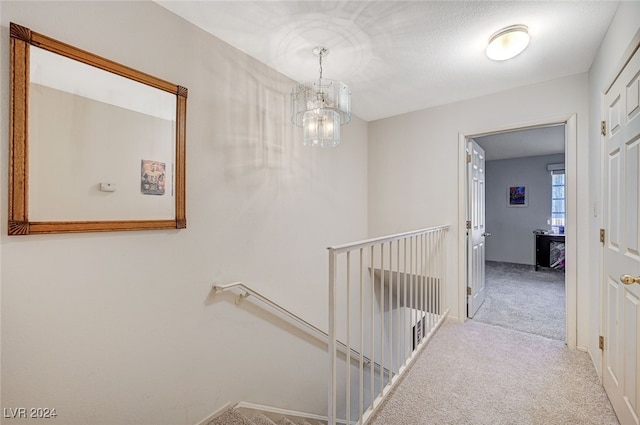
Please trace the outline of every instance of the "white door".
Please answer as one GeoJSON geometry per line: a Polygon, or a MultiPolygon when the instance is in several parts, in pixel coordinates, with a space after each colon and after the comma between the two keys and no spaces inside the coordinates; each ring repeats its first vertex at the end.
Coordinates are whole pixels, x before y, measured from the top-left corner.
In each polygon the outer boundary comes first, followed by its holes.
{"type": "Polygon", "coordinates": [[[636,52],[605,96],[604,103],[606,125],[604,171],[604,213],[606,234],[604,248],[603,319],[604,350],[603,355],[603,385],[622,425],[640,424],[640,284],[631,282],[640,276],[640,62],[640,53],[636,52]],[[630,275],[625,280],[621,277],[625,275],[630,275]]]}
{"type": "Polygon", "coordinates": [[[468,294],[467,316],[472,318],[484,301],[486,296],[485,283],[485,236],[489,236],[485,231],[485,152],[475,141],[469,140],[467,144],[468,172],[468,224],[468,273],[467,280],[468,294]]]}

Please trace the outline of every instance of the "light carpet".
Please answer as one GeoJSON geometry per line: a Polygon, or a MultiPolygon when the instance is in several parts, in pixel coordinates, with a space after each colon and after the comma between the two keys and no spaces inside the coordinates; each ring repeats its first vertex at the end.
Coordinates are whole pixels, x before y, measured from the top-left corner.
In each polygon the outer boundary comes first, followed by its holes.
{"type": "Polygon", "coordinates": [[[565,275],[564,271],[540,268],[537,272],[531,265],[486,261],[486,299],[473,318],[473,320],[560,340],[565,340],[565,275]]]}
{"type": "Polygon", "coordinates": [[[428,425],[432,424],[481,425],[517,424],[522,425],[567,425],[619,425],[606,395],[599,382],[588,353],[568,349],[563,342],[488,324],[469,321],[463,324],[447,321],[434,336],[373,418],[372,425],[428,425]]]}

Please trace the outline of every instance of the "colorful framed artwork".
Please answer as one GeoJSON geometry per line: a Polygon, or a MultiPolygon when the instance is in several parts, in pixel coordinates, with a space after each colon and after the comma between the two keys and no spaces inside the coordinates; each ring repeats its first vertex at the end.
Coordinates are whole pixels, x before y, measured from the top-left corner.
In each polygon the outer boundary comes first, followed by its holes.
{"type": "Polygon", "coordinates": [[[507,190],[508,201],[507,204],[508,207],[528,207],[528,196],[527,187],[523,185],[519,185],[517,186],[509,186],[507,190]]]}

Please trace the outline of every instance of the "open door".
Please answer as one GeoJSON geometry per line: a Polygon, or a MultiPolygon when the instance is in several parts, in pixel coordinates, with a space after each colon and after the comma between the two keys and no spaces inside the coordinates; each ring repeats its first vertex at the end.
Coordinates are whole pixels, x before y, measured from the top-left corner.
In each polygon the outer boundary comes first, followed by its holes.
{"type": "Polygon", "coordinates": [[[467,317],[472,318],[484,301],[486,296],[485,283],[485,237],[489,235],[485,231],[485,152],[474,140],[467,140],[468,185],[467,192],[468,199],[467,218],[468,271],[467,276],[467,317]]]}
{"type": "Polygon", "coordinates": [[[640,50],[636,52],[604,97],[605,123],[604,186],[604,224],[606,233],[604,247],[603,316],[602,320],[604,341],[603,358],[603,384],[621,425],[638,425],[640,421],[640,185],[640,50]]]}

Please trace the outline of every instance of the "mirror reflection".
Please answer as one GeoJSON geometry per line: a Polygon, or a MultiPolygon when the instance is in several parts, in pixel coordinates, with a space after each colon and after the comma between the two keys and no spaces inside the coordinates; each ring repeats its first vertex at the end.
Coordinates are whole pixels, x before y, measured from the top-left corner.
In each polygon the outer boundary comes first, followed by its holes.
{"type": "Polygon", "coordinates": [[[11,193],[9,234],[49,233],[71,231],[98,231],[185,227],[184,206],[184,121],[186,117],[186,89],[173,85],[55,41],[12,23],[11,32],[12,52],[12,106],[11,193]],[[83,61],[72,59],[81,56],[83,61]],[[20,113],[23,104],[25,113],[20,113]]]}

